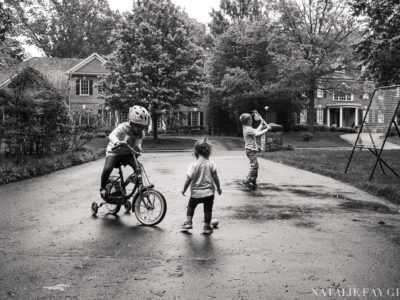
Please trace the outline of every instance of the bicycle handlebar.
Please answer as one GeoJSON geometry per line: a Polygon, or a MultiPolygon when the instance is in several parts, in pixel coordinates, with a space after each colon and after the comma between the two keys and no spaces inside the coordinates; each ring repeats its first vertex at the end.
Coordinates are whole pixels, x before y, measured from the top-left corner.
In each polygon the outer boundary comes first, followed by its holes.
{"type": "Polygon", "coordinates": [[[126,143],[127,144],[120,144],[113,147],[110,149],[114,150],[118,148],[122,147],[122,145],[125,145],[132,153],[137,155],[141,155],[141,152],[138,152],[136,151],[126,143]]]}

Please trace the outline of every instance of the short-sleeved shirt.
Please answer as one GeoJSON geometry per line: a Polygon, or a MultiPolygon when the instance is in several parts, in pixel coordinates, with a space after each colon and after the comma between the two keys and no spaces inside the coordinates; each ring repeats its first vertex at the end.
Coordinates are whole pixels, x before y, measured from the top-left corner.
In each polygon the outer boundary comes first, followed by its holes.
{"type": "Polygon", "coordinates": [[[144,132],[139,136],[133,131],[132,127],[129,122],[124,122],[120,124],[110,133],[109,138],[110,142],[108,144],[106,152],[106,156],[115,155],[124,155],[132,153],[129,149],[123,147],[115,148],[117,149],[112,149],[115,145],[116,142],[121,141],[126,141],[129,146],[141,148],[142,141],[144,136],[144,132]]]}
{"type": "Polygon", "coordinates": [[[245,144],[245,149],[249,149],[252,150],[257,151],[258,149],[256,138],[256,130],[251,126],[247,125],[243,125],[243,133],[245,144]]]}
{"type": "Polygon", "coordinates": [[[191,179],[191,198],[201,198],[210,196],[215,194],[215,188],[214,181],[212,175],[217,169],[215,164],[209,160],[201,156],[200,155],[196,162],[189,165],[187,173],[188,178],[191,179]]]}

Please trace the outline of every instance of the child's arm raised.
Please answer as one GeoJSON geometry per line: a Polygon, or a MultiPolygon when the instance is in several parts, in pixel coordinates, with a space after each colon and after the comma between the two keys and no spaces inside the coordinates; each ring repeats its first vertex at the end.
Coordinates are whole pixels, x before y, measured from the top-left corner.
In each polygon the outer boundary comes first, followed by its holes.
{"type": "Polygon", "coordinates": [[[269,125],[265,123],[265,124],[267,127],[268,128],[262,129],[264,124],[262,121],[261,123],[255,131],[255,135],[256,137],[260,136],[264,134],[269,130],[272,128],[269,125]]]}

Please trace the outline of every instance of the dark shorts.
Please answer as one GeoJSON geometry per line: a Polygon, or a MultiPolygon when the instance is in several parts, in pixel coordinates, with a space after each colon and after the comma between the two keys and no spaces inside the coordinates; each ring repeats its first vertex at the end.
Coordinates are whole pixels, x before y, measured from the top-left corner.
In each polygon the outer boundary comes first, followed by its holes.
{"type": "Polygon", "coordinates": [[[202,198],[190,198],[187,210],[187,216],[193,216],[197,205],[203,203],[204,205],[204,220],[206,223],[210,223],[212,215],[212,211],[214,198],[214,194],[210,196],[202,198]]]}

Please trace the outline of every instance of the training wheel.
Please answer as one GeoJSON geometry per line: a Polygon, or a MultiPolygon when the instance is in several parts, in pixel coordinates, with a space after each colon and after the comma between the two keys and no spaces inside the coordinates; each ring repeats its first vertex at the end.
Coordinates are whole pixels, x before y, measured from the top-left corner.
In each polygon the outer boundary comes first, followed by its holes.
{"type": "Polygon", "coordinates": [[[96,215],[98,211],[98,207],[99,208],[96,202],[93,202],[91,206],[91,211],[93,216],[97,216],[96,215]]]}
{"type": "Polygon", "coordinates": [[[130,201],[126,201],[125,205],[124,203],[125,213],[130,213],[131,209],[132,209],[132,205],[130,201]]]}

